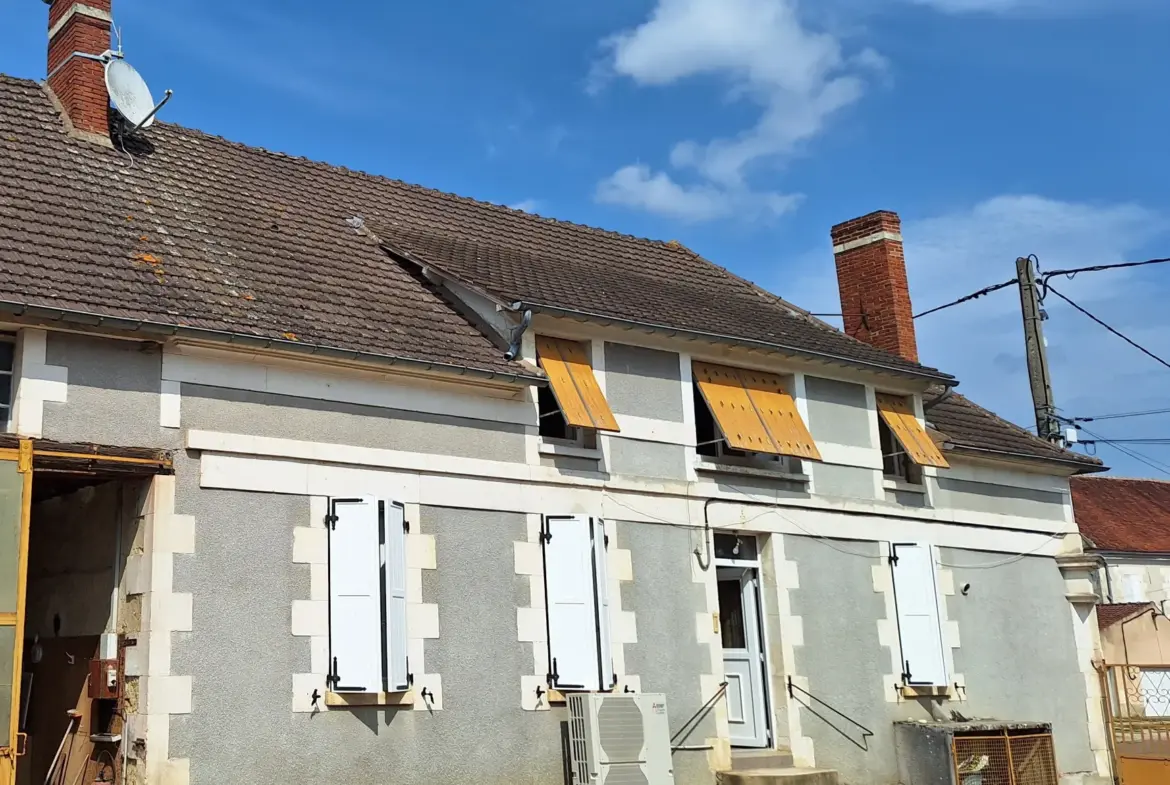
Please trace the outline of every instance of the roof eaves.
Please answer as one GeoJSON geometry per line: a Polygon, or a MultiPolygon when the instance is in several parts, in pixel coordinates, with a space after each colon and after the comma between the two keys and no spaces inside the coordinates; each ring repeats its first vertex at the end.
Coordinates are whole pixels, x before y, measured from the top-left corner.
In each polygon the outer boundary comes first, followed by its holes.
{"type": "Polygon", "coordinates": [[[675,327],[667,325],[620,318],[594,312],[519,300],[510,306],[516,310],[530,310],[556,316],[563,316],[641,329],[735,345],[743,345],[772,350],[812,359],[823,360],[854,367],[870,369],[899,376],[931,381],[948,387],[957,385],[958,381],[951,375],[942,373],[916,372],[894,366],[854,359],[793,346],[733,336],[675,327]]]}
{"type": "Polygon", "coordinates": [[[0,300],[0,313],[86,326],[145,333],[150,335],[182,337],[264,349],[276,349],[318,357],[374,363],[451,376],[461,376],[521,385],[544,384],[544,377],[521,373],[508,373],[453,364],[421,360],[407,357],[333,348],[323,345],[194,327],[120,317],[0,300]]]}
{"type": "Polygon", "coordinates": [[[1049,457],[1032,454],[1028,454],[969,445],[952,441],[948,435],[947,442],[950,452],[966,452],[991,455],[997,455],[1008,458],[1036,463],[1055,464],[1064,466],[1075,467],[1086,473],[1091,473],[1108,471],[1108,467],[1104,466],[1099,460],[1079,460],[1071,458],[1049,457]]]}

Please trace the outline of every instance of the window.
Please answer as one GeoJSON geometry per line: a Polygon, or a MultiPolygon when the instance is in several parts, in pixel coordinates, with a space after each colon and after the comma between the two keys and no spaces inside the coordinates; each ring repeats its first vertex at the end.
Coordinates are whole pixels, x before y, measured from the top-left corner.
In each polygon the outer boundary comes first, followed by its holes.
{"type": "Polygon", "coordinates": [[[551,688],[563,691],[600,691],[612,689],[617,682],[611,657],[607,564],[607,539],[602,519],[585,516],[545,516],[542,532],[547,618],[549,668],[548,683],[551,688]]]}
{"type": "Polygon", "coordinates": [[[618,424],[598,384],[584,346],[580,343],[542,336],[536,336],[538,362],[549,378],[549,386],[540,388],[538,394],[539,434],[546,439],[561,441],[585,447],[596,447],[596,431],[619,431],[618,424]]]}
{"type": "Polygon", "coordinates": [[[696,432],[696,452],[720,462],[795,472],[799,471],[801,458],[820,460],[820,454],[797,409],[787,381],[776,375],[697,362],[693,364],[696,432]]]}
{"type": "Polygon", "coordinates": [[[949,464],[917,418],[910,400],[904,397],[879,393],[876,398],[879,415],[879,432],[884,474],[889,478],[917,484],[922,484],[921,467],[928,466],[948,469],[949,464]]]}
{"type": "Polygon", "coordinates": [[[407,653],[406,618],[406,525],[403,504],[365,497],[330,500],[330,511],[326,521],[328,533],[329,613],[329,689],[334,692],[401,692],[408,690],[412,680],[407,653]]]}
{"type": "Polygon", "coordinates": [[[909,686],[948,686],[948,676],[945,661],[943,636],[933,548],[928,545],[896,543],[890,545],[889,563],[892,569],[901,656],[903,683],[909,686]]]}
{"type": "Polygon", "coordinates": [[[15,349],[15,340],[12,334],[0,334],[0,425],[6,429],[11,422],[11,413],[13,388],[15,349]]]}

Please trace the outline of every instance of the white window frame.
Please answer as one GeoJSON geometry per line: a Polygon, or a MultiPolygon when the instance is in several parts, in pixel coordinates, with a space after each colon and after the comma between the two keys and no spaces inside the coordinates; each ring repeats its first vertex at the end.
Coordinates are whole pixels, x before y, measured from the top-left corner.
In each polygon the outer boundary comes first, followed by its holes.
{"type": "Polygon", "coordinates": [[[408,655],[406,579],[406,535],[408,530],[403,503],[368,497],[329,498],[326,525],[328,540],[328,690],[335,693],[397,693],[409,691],[413,681],[408,655]],[[363,594],[341,595],[355,587],[377,593],[376,609],[361,601],[363,594]],[[340,662],[358,662],[358,678],[348,678],[340,662]],[[344,603],[355,603],[357,614],[349,613],[349,608],[337,609],[344,603]],[[357,530],[346,530],[346,523],[353,523],[357,530]],[[340,527],[347,537],[336,534],[340,527]]]}
{"type": "Polygon", "coordinates": [[[542,520],[541,536],[544,579],[549,671],[547,677],[549,688],[564,692],[610,692],[618,683],[613,663],[608,572],[608,537],[603,519],[581,515],[545,515],[542,520]]]}
{"type": "Polygon", "coordinates": [[[12,430],[12,414],[15,401],[16,387],[17,338],[16,334],[8,333],[0,333],[0,343],[12,346],[12,356],[11,363],[6,367],[0,363],[0,379],[7,379],[8,389],[8,400],[7,405],[0,401],[0,428],[4,433],[12,430]]]}
{"type": "Polygon", "coordinates": [[[945,637],[943,625],[945,600],[939,582],[936,548],[932,545],[902,542],[889,544],[889,561],[891,572],[898,633],[899,657],[902,682],[909,687],[949,687],[945,637]]]}

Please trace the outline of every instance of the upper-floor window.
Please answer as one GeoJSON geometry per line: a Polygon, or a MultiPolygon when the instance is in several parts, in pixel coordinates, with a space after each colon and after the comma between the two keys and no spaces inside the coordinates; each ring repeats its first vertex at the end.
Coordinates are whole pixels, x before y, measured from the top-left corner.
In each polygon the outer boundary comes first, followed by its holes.
{"type": "Polygon", "coordinates": [[[545,439],[588,448],[596,447],[596,435],[598,431],[619,431],[618,424],[598,384],[585,346],[578,342],[538,335],[536,341],[538,363],[548,376],[549,385],[538,390],[539,435],[545,439]]]}
{"type": "Polygon", "coordinates": [[[8,334],[0,334],[0,429],[6,430],[11,421],[11,414],[14,383],[15,336],[8,334]]]}
{"type": "Polygon", "coordinates": [[[797,408],[790,390],[790,381],[778,375],[699,362],[692,365],[694,377],[696,448],[697,453],[727,464],[751,466],[795,473],[800,471],[802,459],[820,460],[820,454],[797,408]]]}
{"type": "Polygon", "coordinates": [[[949,465],[916,416],[911,400],[902,396],[878,393],[876,397],[879,416],[878,428],[883,464],[883,474],[889,479],[918,485],[922,483],[922,467],[929,466],[947,469],[949,465]]]}

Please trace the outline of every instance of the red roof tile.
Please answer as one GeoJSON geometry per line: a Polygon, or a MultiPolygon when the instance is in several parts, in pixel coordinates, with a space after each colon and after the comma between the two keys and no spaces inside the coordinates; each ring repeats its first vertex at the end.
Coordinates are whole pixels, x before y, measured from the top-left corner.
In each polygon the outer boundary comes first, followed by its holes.
{"type": "Polygon", "coordinates": [[[1075,518],[1082,535],[1088,538],[1097,550],[1145,553],[1170,553],[1170,482],[1157,480],[1104,477],[1075,477],[1070,481],[1075,518]]]}
{"type": "Polygon", "coordinates": [[[1096,606],[1099,629],[1104,630],[1118,623],[1134,617],[1144,611],[1156,608],[1152,603],[1124,603],[1120,604],[1104,604],[1096,606]]]}

